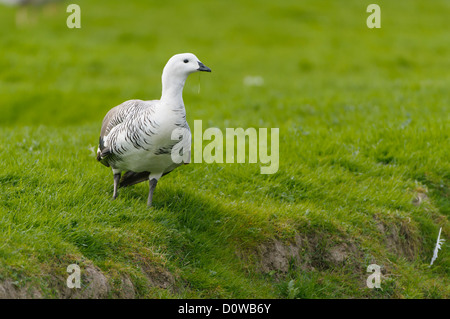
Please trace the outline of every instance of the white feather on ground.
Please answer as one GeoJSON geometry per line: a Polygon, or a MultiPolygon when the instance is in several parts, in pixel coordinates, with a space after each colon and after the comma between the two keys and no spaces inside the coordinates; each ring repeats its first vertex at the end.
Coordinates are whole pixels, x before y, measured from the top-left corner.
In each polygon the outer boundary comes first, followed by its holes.
{"type": "Polygon", "coordinates": [[[434,261],[436,260],[438,256],[438,252],[442,247],[442,245],[445,240],[440,238],[441,236],[441,234],[442,226],[439,231],[439,232],[435,248],[433,254],[432,260],[431,261],[430,266],[433,265],[434,261]]]}

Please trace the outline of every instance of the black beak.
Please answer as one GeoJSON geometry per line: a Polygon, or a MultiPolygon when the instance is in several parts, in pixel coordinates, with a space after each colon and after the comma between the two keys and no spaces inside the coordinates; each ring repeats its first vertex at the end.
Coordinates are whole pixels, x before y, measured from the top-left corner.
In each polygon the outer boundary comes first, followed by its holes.
{"type": "Polygon", "coordinates": [[[199,67],[197,70],[200,71],[211,72],[211,69],[204,65],[203,63],[199,62],[198,61],[199,67]]]}

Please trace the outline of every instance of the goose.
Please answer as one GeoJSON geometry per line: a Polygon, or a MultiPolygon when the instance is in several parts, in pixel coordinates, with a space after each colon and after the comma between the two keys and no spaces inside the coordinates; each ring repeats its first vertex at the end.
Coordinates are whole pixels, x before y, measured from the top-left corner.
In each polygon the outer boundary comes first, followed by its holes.
{"type": "Polygon", "coordinates": [[[179,142],[172,139],[172,132],[177,129],[184,129],[189,135],[185,142],[190,144],[190,130],[186,118],[186,112],[182,96],[183,88],[187,77],[194,72],[211,72],[210,68],[206,66],[192,53],[175,54],[169,59],[162,72],[162,94],[160,100],[128,100],[108,111],[103,120],[101,128],[97,153],[97,160],[104,165],[112,169],[114,182],[113,199],[118,198],[118,188],[129,186],[148,180],[150,189],[147,201],[148,207],[152,206],[153,193],[160,178],[184,163],[177,163],[172,160],[171,154],[173,147],[179,142]]]}

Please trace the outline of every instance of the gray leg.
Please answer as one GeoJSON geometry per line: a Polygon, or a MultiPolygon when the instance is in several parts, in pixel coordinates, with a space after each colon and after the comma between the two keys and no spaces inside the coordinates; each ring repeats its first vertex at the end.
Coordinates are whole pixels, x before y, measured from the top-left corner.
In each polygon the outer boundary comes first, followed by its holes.
{"type": "Polygon", "coordinates": [[[152,206],[152,199],[154,190],[156,187],[158,180],[154,178],[149,180],[149,187],[150,187],[148,199],[147,204],[148,207],[152,206]]]}
{"type": "Polygon", "coordinates": [[[117,190],[121,176],[121,173],[116,173],[118,174],[114,174],[114,186],[113,199],[116,199],[118,195],[117,194],[117,190]]]}

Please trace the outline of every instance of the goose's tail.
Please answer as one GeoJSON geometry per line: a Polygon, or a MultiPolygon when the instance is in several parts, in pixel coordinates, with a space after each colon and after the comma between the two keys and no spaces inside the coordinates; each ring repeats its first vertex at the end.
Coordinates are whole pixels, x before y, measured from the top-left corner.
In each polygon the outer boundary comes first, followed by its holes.
{"type": "Polygon", "coordinates": [[[148,179],[150,174],[150,172],[140,172],[138,173],[130,171],[126,171],[128,172],[124,173],[119,183],[119,187],[125,187],[137,184],[138,183],[149,180],[148,179]]]}

